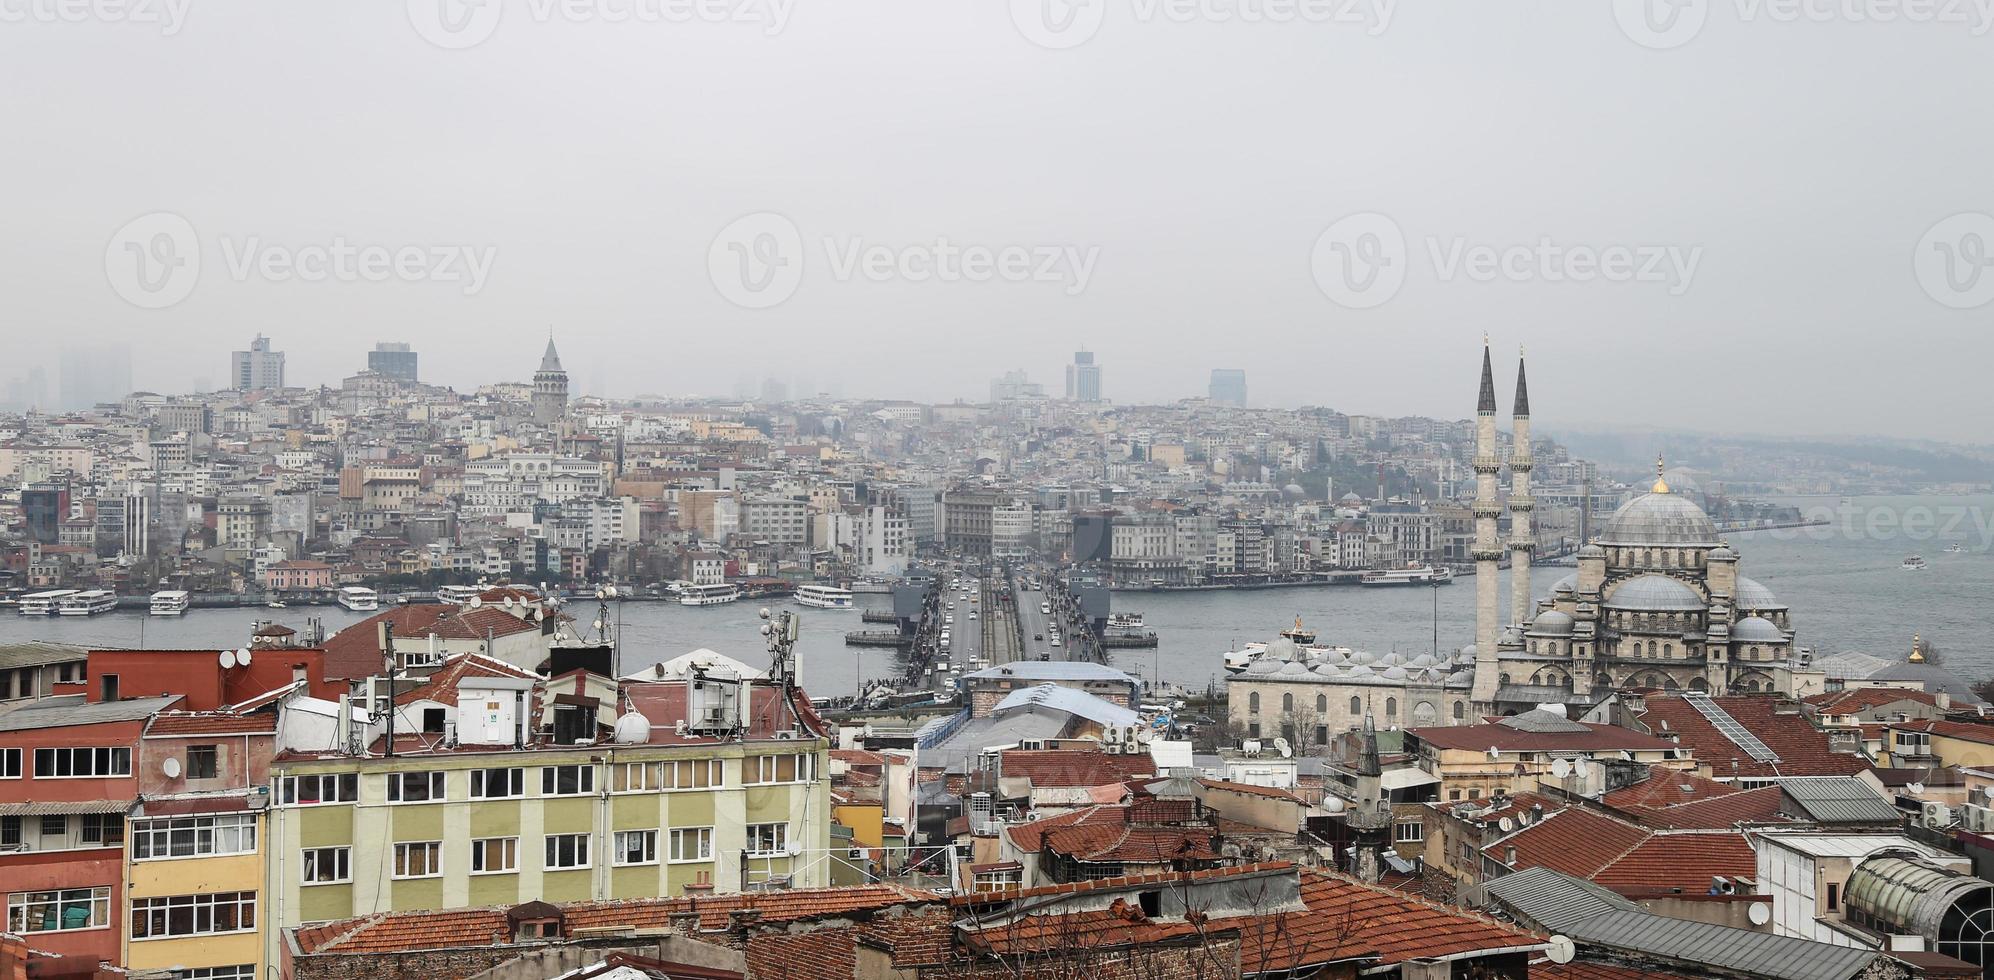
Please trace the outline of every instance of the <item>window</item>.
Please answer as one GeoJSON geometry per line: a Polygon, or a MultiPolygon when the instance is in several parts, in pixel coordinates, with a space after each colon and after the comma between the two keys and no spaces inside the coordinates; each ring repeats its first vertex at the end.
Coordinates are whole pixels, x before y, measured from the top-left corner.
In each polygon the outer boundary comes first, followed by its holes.
{"type": "Polygon", "coordinates": [[[773,783],[804,782],[813,781],[816,756],[807,754],[786,754],[781,755],[750,757],[744,761],[744,783],[751,785],[773,783]]]}
{"type": "Polygon", "coordinates": [[[0,846],[19,845],[21,841],[21,818],[17,815],[0,816],[0,846]]]}
{"type": "Polygon", "coordinates": [[[129,776],[131,772],[131,748],[113,747],[109,748],[39,748],[35,750],[35,778],[99,778],[115,776],[129,776]]]}
{"type": "Polygon", "coordinates": [[[390,802],[408,803],[442,801],[446,799],[445,786],[445,774],[441,771],[390,773],[387,777],[387,795],[390,802]]]}
{"type": "Polygon", "coordinates": [[[1260,710],[1260,696],[1259,692],[1249,692],[1248,703],[1248,708],[1249,712],[1256,713],[1260,710]]]}
{"type": "Polygon", "coordinates": [[[590,835],[586,834],[558,834],[545,837],[545,869],[553,870],[590,867],[589,854],[590,835]]]}
{"type": "Polygon", "coordinates": [[[22,751],[19,747],[0,749],[0,779],[17,779],[21,777],[22,751]]]}
{"type": "Polygon", "coordinates": [[[1324,745],[1328,744],[1329,738],[1329,730],[1327,725],[1317,725],[1315,728],[1315,743],[1318,745],[1324,745]]]}
{"type": "Polygon", "coordinates": [[[1395,826],[1395,841],[1399,843],[1413,843],[1423,841],[1423,822],[1418,820],[1397,822],[1395,826]]]}
{"type": "Polygon", "coordinates": [[[749,824],[747,830],[747,849],[750,857],[772,857],[787,856],[787,823],[749,824]]]}
{"type": "Polygon", "coordinates": [[[11,893],[7,895],[7,931],[15,934],[105,928],[109,923],[109,886],[102,887],[11,893]]]}
{"type": "Polygon", "coordinates": [[[1326,695],[1318,694],[1316,701],[1316,710],[1318,714],[1323,714],[1327,712],[1328,708],[1328,700],[1326,695]]]}
{"type": "Polygon", "coordinates": [[[640,792],[655,788],[656,781],[654,765],[647,763],[619,763],[612,768],[612,791],[617,792],[640,792]]]}
{"type": "Polygon", "coordinates": [[[670,848],[669,859],[674,862],[685,862],[708,861],[712,859],[712,843],[713,827],[700,827],[698,828],[678,828],[670,831],[670,848]]]}
{"type": "Polygon", "coordinates": [[[350,881],[350,847],[326,847],[325,848],[307,849],[302,852],[301,873],[301,883],[308,885],[341,883],[350,881]]]}
{"type": "Polygon", "coordinates": [[[514,837],[473,839],[471,849],[471,872],[484,874],[513,872],[517,870],[517,850],[518,838],[514,837]]]}
{"type": "Polygon", "coordinates": [[[173,972],[173,980],[256,980],[255,964],[250,964],[230,966],[193,968],[184,968],[173,972]]]}
{"type": "Polygon", "coordinates": [[[1397,712],[1397,702],[1396,698],[1387,697],[1385,705],[1385,713],[1388,718],[1396,717],[1397,712]]]}
{"type": "Polygon", "coordinates": [[[216,779],[218,768],[217,745],[195,745],[187,747],[185,763],[185,778],[190,780],[199,779],[216,779]]]}
{"type": "Polygon", "coordinates": [[[409,842],[394,844],[394,878],[440,877],[440,842],[409,842]]]}
{"type": "Polygon", "coordinates": [[[719,787],[725,785],[721,759],[664,762],[661,769],[661,785],[666,788],[681,789],[719,787]]]}
{"type": "Polygon", "coordinates": [[[592,765],[575,765],[550,766],[541,768],[542,780],[542,795],[550,796],[561,795],[579,795],[593,792],[594,770],[592,765]]]}
{"type": "Polygon", "coordinates": [[[211,816],[162,818],[134,821],[132,825],[132,843],[133,859],[140,860],[249,853],[256,851],[256,817],[252,814],[227,814],[211,816]]]}
{"type": "Polygon", "coordinates": [[[1261,726],[1259,722],[1253,722],[1248,725],[1248,735],[1252,738],[1259,738],[1261,735],[1261,726]]]}
{"type": "Polygon", "coordinates": [[[1355,716],[1362,714],[1362,705],[1360,697],[1354,696],[1350,698],[1350,715],[1355,716]]]}
{"type": "Polygon", "coordinates": [[[40,819],[40,834],[44,837],[65,837],[68,832],[67,817],[59,815],[42,815],[40,819]]]}
{"type": "Polygon", "coordinates": [[[216,934],[254,930],[256,926],[256,897],[254,892],[222,892],[218,893],[132,900],[131,938],[144,939],[216,934]]]}
{"type": "Polygon", "coordinates": [[[1453,704],[1452,711],[1453,718],[1458,721],[1463,719],[1465,715],[1465,703],[1457,701],[1453,704]]]}
{"type": "Polygon", "coordinates": [[[514,767],[472,770],[470,795],[471,799],[503,799],[523,796],[523,768],[514,767]]]}
{"type": "Polygon", "coordinates": [[[122,844],[124,840],[124,819],[122,814],[112,813],[108,814],[84,814],[81,819],[81,839],[86,844],[93,843],[106,846],[122,844]]]}
{"type": "Polygon", "coordinates": [[[1292,713],[1294,709],[1294,701],[1292,693],[1284,693],[1282,696],[1282,707],[1284,712],[1292,713]]]}
{"type": "Polygon", "coordinates": [[[358,802],[357,773],[284,776],[280,782],[280,797],[283,804],[298,806],[358,802]]]}
{"type": "Polygon", "coordinates": [[[1829,882],[1826,887],[1826,909],[1831,912],[1838,910],[1839,900],[1839,883],[1829,882]]]}
{"type": "Polygon", "coordinates": [[[619,831],[614,834],[614,865],[645,865],[657,863],[657,829],[644,830],[619,831]]]}

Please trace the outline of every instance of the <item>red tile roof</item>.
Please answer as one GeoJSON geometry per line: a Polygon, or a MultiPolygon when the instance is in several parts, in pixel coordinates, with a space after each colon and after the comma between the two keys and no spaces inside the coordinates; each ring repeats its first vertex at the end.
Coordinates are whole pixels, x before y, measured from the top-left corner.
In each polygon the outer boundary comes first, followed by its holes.
{"type": "Polygon", "coordinates": [[[1658,829],[1712,829],[1729,828],[1743,823],[1760,824],[1790,822],[1780,813],[1785,793],[1777,786],[1768,786],[1665,807],[1627,807],[1624,811],[1643,825],[1658,829]]]}
{"type": "Polygon", "coordinates": [[[1089,787],[1123,782],[1132,778],[1156,775],[1156,767],[1150,755],[1140,753],[1122,754],[1097,751],[1060,749],[1056,750],[1007,750],[1000,754],[1000,772],[1005,777],[1025,777],[1035,788],[1058,787],[1089,787]]]}
{"type": "Polygon", "coordinates": [[[277,721],[275,713],[265,712],[242,714],[231,712],[163,712],[153,717],[144,734],[151,736],[270,734],[275,732],[277,721]]]}
{"type": "Polygon", "coordinates": [[[1816,707],[1824,714],[1843,715],[1869,710],[1886,705],[1906,701],[1912,701],[1936,707],[1936,695],[1928,691],[1881,688],[1863,688],[1816,694],[1804,699],[1807,703],[1816,707]]]}
{"type": "Polygon", "coordinates": [[[1339,934],[1347,934],[1346,943],[1372,948],[1387,965],[1422,957],[1443,958],[1490,950],[1541,947],[1545,940],[1510,925],[1333,874],[1313,869],[1302,871],[1302,898],[1309,911],[1282,924],[1264,916],[1254,925],[1260,935],[1249,934],[1245,946],[1250,949],[1267,941],[1272,947],[1249,972],[1264,972],[1283,963],[1278,953],[1283,943],[1315,942],[1319,948],[1339,934]],[[1285,928],[1292,939],[1280,935],[1285,928]]]}
{"type": "Polygon", "coordinates": [[[1672,743],[1634,730],[1605,724],[1581,723],[1588,732],[1535,732],[1523,730],[1498,722],[1468,726],[1450,726],[1409,729],[1408,733],[1437,748],[1484,750],[1493,747],[1505,751],[1534,751],[1662,750],[1674,747],[1672,743]]]}
{"type": "Polygon", "coordinates": [[[1193,828],[1116,826],[1096,823],[1058,828],[1044,835],[1043,848],[1081,861],[1141,864],[1168,864],[1174,861],[1210,861],[1219,858],[1212,831],[1193,828]]]}
{"type": "Polygon", "coordinates": [[[480,677],[525,680],[538,679],[536,674],[502,661],[480,655],[465,653],[447,658],[443,666],[430,675],[418,686],[395,696],[395,704],[404,705],[423,700],[454,707],[458,702],[458,686],[465,678],[480,677]]]}
{"type": "MultiPolygon", "coordinates": [[[[1543,867],[1591,880],[1627,895],[1680,892],[1704,894],[1713,875],[1755,877],[1755,853],[1742,832],[1734,831],[1658,832],[1578,806],[1546,815],[1545,819],[1486,847],[1484,855],[1513,869],[1543,867]],[[1516,849],[1515,861],[1508,861],[1510,848],[1516,849]]],[[[1759,796],[1756,791],[1717,798],[1723,800],[1759,796]]]]}
{"type": "Polygon", "coordinates": [[[1640,782],[1606,793],[1602,799],[1609,807],[1664,807],[1738,793],[1742,789],[1734,784],[1720,782],[1692,774],[1651,766],[1648,776],[1640,782]]]}
{"type": "Polygon", "coordinates": [[[1532,980],[1692,980],[1691,975],[1615,965],[1580,961],[1575,961],[1567,964],[1538,963],[1531,966],[1532,980]]]}
{"type": "Polygon", "coordinates": [[[1657,734],[1672,733],[1680,737],[1680,745],[1690,748],[1696,761],[1709,769],[1714,778],[1834,775],[1855,775],[1871,768],[1867,760],[1852,754],[1830,752],[1828,734],[1816,728],[1798,709],[1798,702],[1767,696],[1733,696],[1709,698],[1780,757],[1777,763],[1758,761],[1712,725],[1697,708],[1680,696],[1647,696],[1641,721],[1657,734]]]}
{"type": "Polygon", "coordinates": [[[384,620],[392,624],[394,635],[399,639],[410,640],[434,633],[442,639],[478,640],[540,630],[540,624],[520,618],[500,608],[489,606],[472,607],[438,603],[399,606],[343,628],[325,642],[325,670],[328,678],[350,679],[370,676],[380,671],[382,662],[377,625],[384,620]]]}
{"type": "Polygon", "coordinates": [[[1895,723],[1889,724],[1887,728],[1904,731],[1921,731],[1946,737],[1994,745],[1994,725],[1987,725],[1939,720],[1927,720],[1895,723]]]}
{"type": "Polygon", "coordinates": [[[1756,878],[1756,853],[1742,832],[1703,832],[1699,833],[1657,833],[1599,872],[1592,881],[1629,897],[1657,893],[1706,894],[1713,876],[1756,878]]]}
{"type": "Polygon", "coordinates": [[[1304,802],[1297,796],[1288,790],[1212,779],[1199,779],[1198,784],[1206,788],[1265,798],[1300,803],[1304,802]]]}
{"type": "Polygon", "coordinates": [[[1045,836],[1051,832],[1063,828],[1088,824],[1103,824],[1118,827],[1127,822],[1123,807],[1115,806],[1095,805],[1046,818],[1007,827],[1005,831],[1014,846],[1027,853],[1035,853],[1043,849],[1045,836]]]}

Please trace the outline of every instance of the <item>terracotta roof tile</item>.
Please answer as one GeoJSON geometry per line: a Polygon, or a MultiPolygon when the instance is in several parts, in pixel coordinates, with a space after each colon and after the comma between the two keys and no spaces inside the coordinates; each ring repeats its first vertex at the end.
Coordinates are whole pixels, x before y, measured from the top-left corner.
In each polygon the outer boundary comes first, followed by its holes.
{"type": "Polygon", "coordinates": [[[230,712],[162,712],[154,717],[145,734],[151,736],[270,734],[275,732],[277,719],[274,713],[264,712],[241,714],[230,712]]]}
{"type": "Polygon", "coordinates": [[[1792,822],[1779,813],[1784,801],[1784,792],[1777,786],[1768,786],[1665,807],[1628,807],[1623,810],[1645,826],[1657,829],[1716,829],[1732,827],[1742,823],[1762,824],[1792,822]]]}
{"type": "Polygon", "coordinates": [[[1798,702],[1767,696],[1730,696],[1709,698],[1780,757],[1778,763],[1760,762],[1715,728],[1696,707],[1680,696],[1647,696],[1641,721],[1655,732],[1678,735],[1682,746],[1690,748],[1697,763],[1708,768],[1715,778],[1835,775],[1853,775],[1871,769],[1867,760],[1853,754],[1830,752],[1828,734],[1818,729],[1797,709],[1798,702]]]}
{"type": "Polygon", "coordinates": [[[1640,782],[1607,793],[1601,800],[1613,808],[1633,807],[1663,807],[1737,793],[1742,789],[1734,784],[1719,782],[1692,774],[1651,767],[1648,776],[1640,782]]]}
{"type": "Polygon", "coordinates": [[[1156,766],[1148,754],[1123,754],[1095,751],[1063,750],[1008,750],[1001,753],[1000,764],[1002,776],[1027,778],[1034,787],[1089,787],[1122,782],[1134,777],[1156,775],[1156,766]]]}
{"type": "Polygon", "coordinates": [[[1656,893],[1706,894],[1713,876],[1753,878],[1757,876],[1755,851],[1741,832],[1710,832],[1706,833],[1657,833],[1600,871],[1593,879],[1598,884],[1628,896],[1656,893]]]}

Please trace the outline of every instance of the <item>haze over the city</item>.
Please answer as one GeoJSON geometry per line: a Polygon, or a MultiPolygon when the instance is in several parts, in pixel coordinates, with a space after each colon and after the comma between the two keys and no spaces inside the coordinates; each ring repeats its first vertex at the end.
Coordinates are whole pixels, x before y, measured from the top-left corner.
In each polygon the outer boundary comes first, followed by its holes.
{"type": "Polygon", "coordinates": [[[1203,394],[1212,367],[1246,367],[1254,405],[1324,404],[1359,413],[1460,415],[1484,331],[1503,352],[1527,345],[1544,425],[1892,435],[1977,442],[1994,402],[1975,219],[1948,228],[1959,275],[1933,285],[1934,226],[1994,209],[1986,178],[1994,135],[1966,106],[1994,74],[1980,11],[1961,24],[1779,16],[1748,4],[1691,5],[1702,19],[1693,37],[1642,37],[1605,4],[1335,5],[1362,23],[1211,21],[1210,10],[1111,2],[1083,40],[1033,27],[1034,4],[885,2],[723,4],[726,22],[670,22],[627,4],[436,6],[423,3],[156,6],[168,24],[68,17],[27,4],[0,26],[5,220],[0,275],[16,365],[49,362],[64,342],[129,347],[135,387],[171,392],[227,383],[225,355],[263,332],[288,351],[292,384],[338,383],[378,340],[407,341],[424,353],[427,380],[464,387],[529,377],[552,326],[580,394],[723,394],[769,375],[855,396],[981,400],[993,375],[1018,367],[1053,390],[1073,349],[1098,352],[1108,399],[1152,402],[1203,394]],[[183,297],[152,310],[119,291],[127,224],[165,212],[197,235],[201,270],[183,297]],[[1381,214],[1404,236],[1392,294],[1339,295],[1325,233],[1347,216],[1381,214]],[[730,250],[729,224],[766,212],[795,229],[793,294],[761,309],[716,284],[733,262],[766,259],[759,227],[730,250]],[[419,252],[410,271],[306,278],[312,248],[419,252]],[[995,264],[1014,246],[1027,262],[979,281],[945,281],[932,267],[949,248],[986,249],[995,264]],[[1573,250],[1606,257],[1619,248],[1634,262],[1625,281],[1553,282],[1573,250]],[[1475,255],[1525,247],[1479,273],[1475,255]]]}

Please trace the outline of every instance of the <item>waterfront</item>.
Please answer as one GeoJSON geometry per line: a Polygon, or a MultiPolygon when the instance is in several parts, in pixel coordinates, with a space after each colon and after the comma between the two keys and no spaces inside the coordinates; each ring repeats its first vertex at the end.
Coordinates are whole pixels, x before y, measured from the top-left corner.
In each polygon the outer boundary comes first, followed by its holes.
{"type": "MultiPolygon", "coordinates": [[[[1950,668],[1970,681],[1994,674],[1994,652],[1985,648],[1975,619],[1994,592],[1994,556],[1989,553],[1985,523],[1994,510],[1994,497],[1860,497],[1851,502],[1855,517],[1839,516],[1825,527],[1732,534],[1728,540],[1742,554],[1741,572],[1771,588],[1793,611],[1799,642],[1821,656],[1853,649],[1891,658],[1908,652],[1912,632],[1921,633],[1942,651],[1950,668]],[[1925,571],[1903,571],[1900,559],[1915,551],[1931,563],[1925,571]],[[1905,517],[1917,514],[1937,515],[1929,525],[1905,517]],[[1967,549],[1962,553],[1943,552],[1953,542],[1967,549]]],[[[1220,653],[1248,641],[1270,639],[1298,615],[1327,643],[1381,651],[1432,649],[1434,590],[1420,587],[1374,588],[1341,587],[1115,595],[1116,609],[1140,611],[1161,639],[1158,649],[1117,651],[1113,662],[1131,672],[1200,689],[1221,677],[1220,653]]],[[[0,643],[38,638],[90,645],[197,649],[243,644],[254,621],[270,619],[301,628],[308,617],[319,617],[329,633],[365,617],[336,607],[250,608],[191,611],[180,618],[153,618],[128,610],[89,619],[33,619],[0,613],[0,643]]],[[[624,669],[630,671],[702,646],[759,666],[766,660],[757,629],[760,603],[746,602],[696,608],[654,601],[623,605],[624,669]]],[[[865,679],[898,677],[895,651],[845,647],[842,635],[861,626],[858,612],[811,609],[783,599],[778,605],[799,612],[804,628],[798,648],[805,686],[816,696],[851,694],[865,679]]],[[[1468,643],[1473,620],[1471,576],[1439,589],[1439,643],[1444,649],[1468,643]]],[[[1536,594],[1545,594],[1570,568],[1538,566],[1532,573],[1536,594]]],[[[565,611],[581,619],[594,618],[593,604],[573,603],[565,611]]],[[[1803,507],[1839,508],[1837,499],[1794,500],[1803,507]]],[[[885,608],[887,596],[860,595],[861,607],[885,608]]]]}

